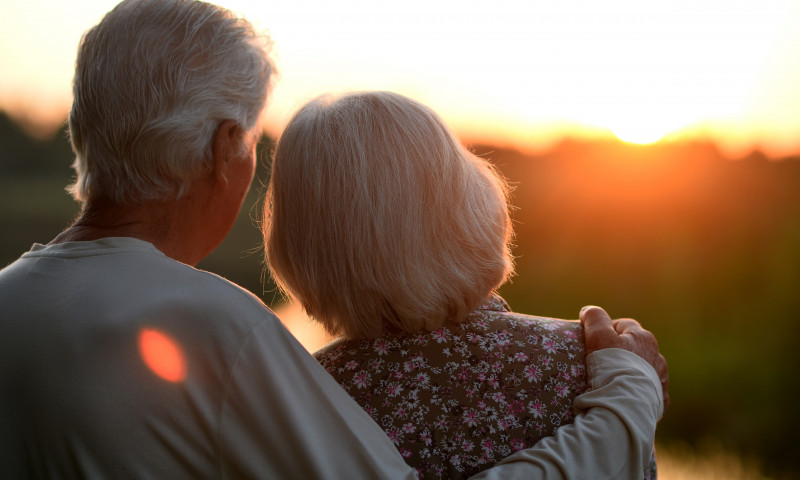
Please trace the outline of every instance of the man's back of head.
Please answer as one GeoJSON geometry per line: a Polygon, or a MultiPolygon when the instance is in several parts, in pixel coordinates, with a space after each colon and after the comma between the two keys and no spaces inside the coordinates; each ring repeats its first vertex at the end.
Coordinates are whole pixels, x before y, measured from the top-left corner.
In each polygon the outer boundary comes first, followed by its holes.
{"type": "Polygon", "coordinates": [[[210,169],[210,143],[215,130],[222,121],[232,120],[245,132],[254,130],[265,105],[274,66],[268,55],[270,40],[256,32],[250,23],[217,6],[189,0],[125,0],[106,15],[101,22],[85,34],[79,47],[73,85],[74,101],[69,118],[70,136],[76,156],[74,166],[78,177],[69,190],[79,202],[102,199],[122,204],[180,196],[192,181],[210,169]]]}

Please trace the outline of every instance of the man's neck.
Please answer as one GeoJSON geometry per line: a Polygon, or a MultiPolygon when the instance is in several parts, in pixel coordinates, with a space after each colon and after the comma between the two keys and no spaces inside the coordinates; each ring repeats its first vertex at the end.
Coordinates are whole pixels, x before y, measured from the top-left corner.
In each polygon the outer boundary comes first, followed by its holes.
{"type": "Polygon", "coordinates": [[[163,201],[154,201],[131,205],[120,205],[107,201],[90,202],[85,206],[81,215],[72,225],[52,240],[50,245],[72,241],[88,241],[111,237],[130,237],[149,242],[166,255],[171,258],[190,265],[195,265],[217,245],[208,245],[209,239],[199,234],[198,221],[186,198],[163,201]]]}

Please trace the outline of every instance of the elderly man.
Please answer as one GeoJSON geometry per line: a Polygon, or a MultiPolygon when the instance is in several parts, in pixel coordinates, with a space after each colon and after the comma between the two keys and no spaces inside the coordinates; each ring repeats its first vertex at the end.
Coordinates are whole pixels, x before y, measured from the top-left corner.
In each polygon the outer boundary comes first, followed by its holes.
{"type": "MultiPolygon", "coordinates": [[[[257,297],[217,276],[191,267],[221,243],[238,213],[253,176],[255,145],[273,66],[267,54],[269,43],[246,22],[213,5],[185,0],[125,0],[84,36],[79,49],[74,82],[74,101],[69,120],[77,180],[70,190],[83,207],[81,218],[47,245],[37,245],[0,273],[0,468],[8,478],[416,478],[388,438],[294,339],[257,297]]],[[[668,372],[653,337],[634,322],[614,323],[600,309],[584,310],[588,349],[598,351],[588,357],[593,390],[578,398],[575,406],[588,410],[558,434],[512,456],[482,476],[489,478],[557,478],[565,475],[586,478],[639,478],[652,446],[655,424],[663,411],[662,384],[668,372]]]]}

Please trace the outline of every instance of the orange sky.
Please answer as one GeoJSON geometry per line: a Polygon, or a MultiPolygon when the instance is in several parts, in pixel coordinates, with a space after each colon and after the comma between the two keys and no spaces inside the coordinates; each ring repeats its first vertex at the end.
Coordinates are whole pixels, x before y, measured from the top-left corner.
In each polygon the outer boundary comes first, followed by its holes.
{"type": "MultiPolygon", "coordinates": [[[[644,142],[662,138],[707,136],[719,142],[732,156],[757,147],[776,155],[800,152],[800,27],[800,2],[789,0],[505,0],[463,1],[437,0],[390,2],[379,0],[296,0],[280,2],[227,0],[221,4],[245,15],[273,35],[281,77],[266,118],[271,133],[277,133],[292,111],[305,100],[323,92],[357,89],[386,89],[398,91],[432,105],[465,139],[497,141],[535,148],[544,147],[565,135],[591,136],[614,134],[626,140],[644,142]]],[[[30,123],[51,125],[65,118],[70,102],[70,83],[76,47],[82,32],[99,20],[116,1],[5,0],[0,25],[0,107],[27,116],[30,123]]]]}

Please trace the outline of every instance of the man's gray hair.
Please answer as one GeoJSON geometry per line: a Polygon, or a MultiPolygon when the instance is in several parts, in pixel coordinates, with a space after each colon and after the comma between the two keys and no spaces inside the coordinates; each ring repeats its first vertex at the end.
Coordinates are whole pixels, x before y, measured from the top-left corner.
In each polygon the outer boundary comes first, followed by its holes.
{"type": "Polygon", "coordinates": [[[74,100],[69,119],[70,138],[76,156],[73,166],[78,178],[67,190],[81,203],[100,197],[122,204],[180,196],[192,182],[211,169],[211,142],[216,129],[223,120],[234,120],[244,132],[254,133],[266,101],[274,66],[269,56],[271,41],[266,35],[256,32],[249,22],[216,5],[188,0],[125,0],[108,13],[99,24],[86,32],[79,46],[73,85],[74,100]]]}

